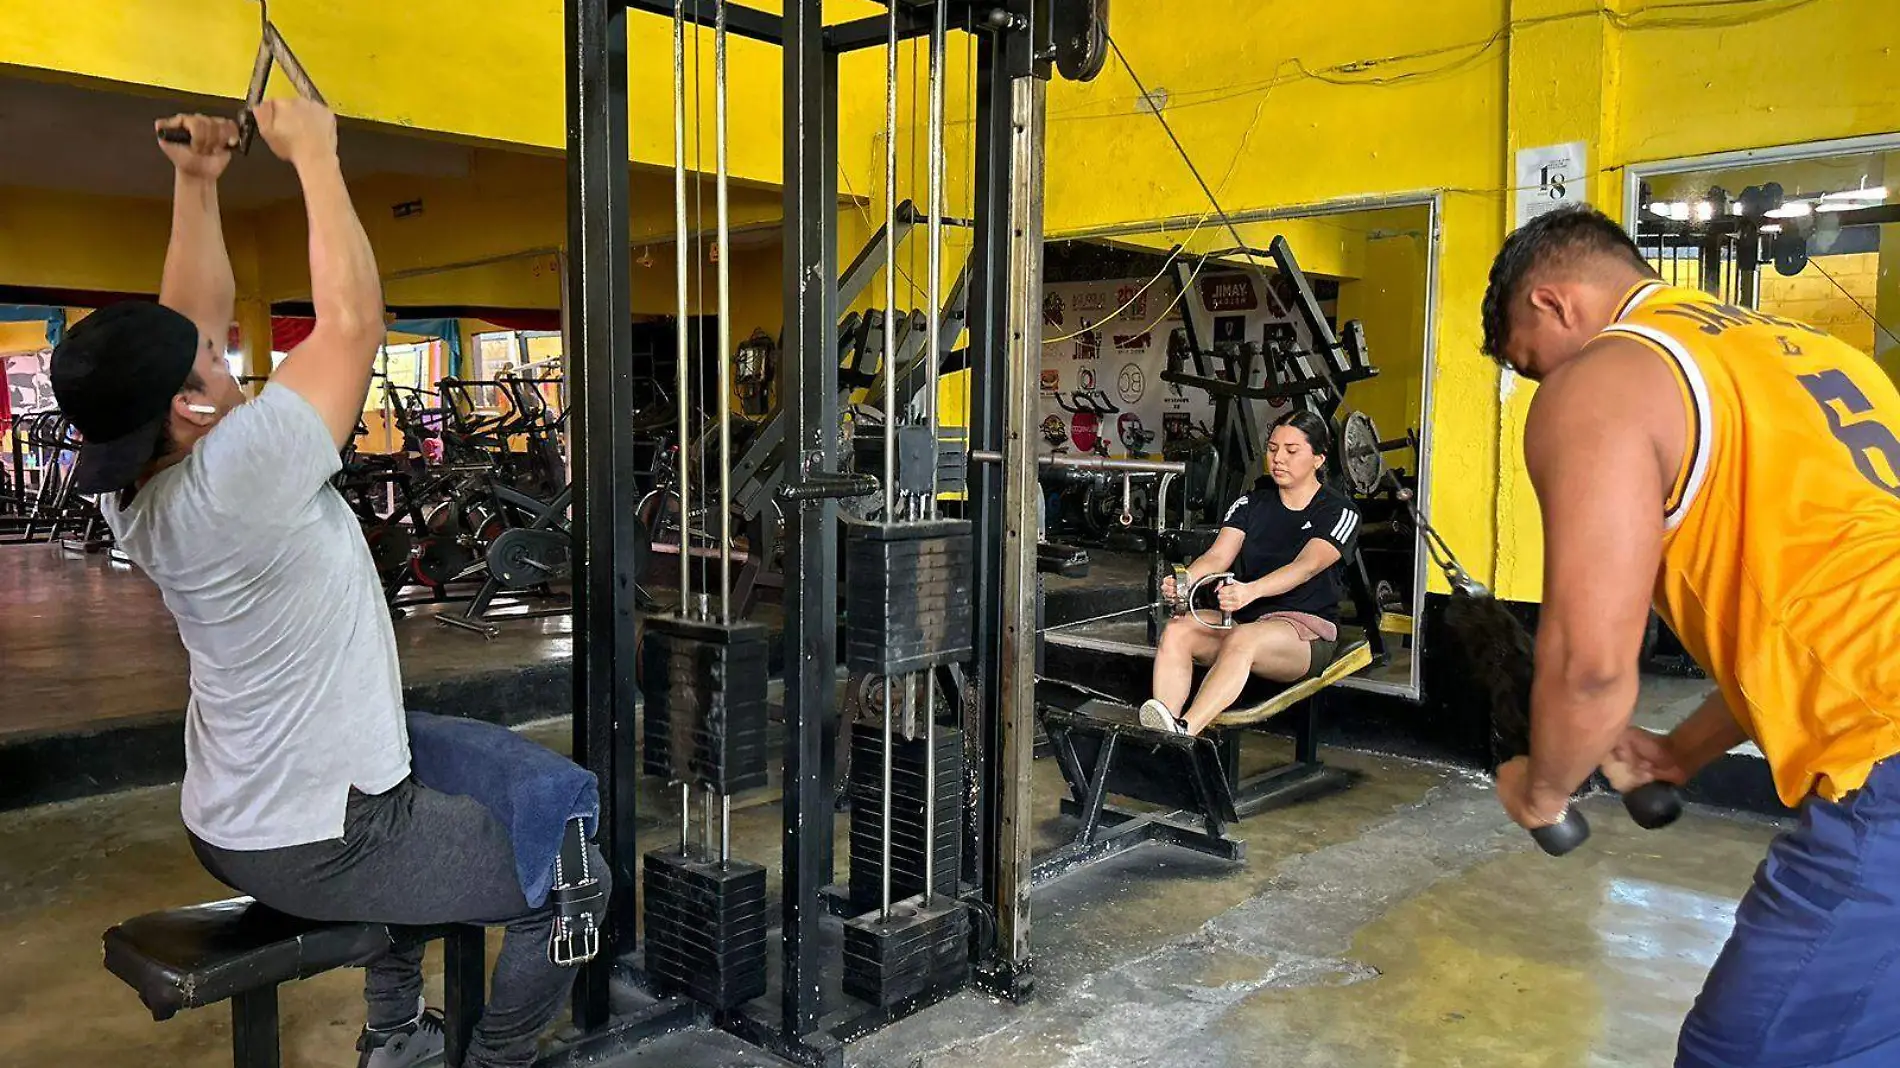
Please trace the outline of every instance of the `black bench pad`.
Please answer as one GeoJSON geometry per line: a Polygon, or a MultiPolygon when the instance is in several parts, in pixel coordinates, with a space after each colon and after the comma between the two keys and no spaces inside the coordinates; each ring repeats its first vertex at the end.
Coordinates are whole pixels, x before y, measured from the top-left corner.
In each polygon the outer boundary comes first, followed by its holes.
{"type": "Polygon", "coordinates": [[[327,923],[291,917],[242,897],[228,900],[146,914],[109,928],[103,936],[105,966],[139,993],[155,1020],[166,1020],[180,1010],[212,1005],[242,993],[338,968],[364,965],[380,957],[392,944],[385,925],[368,923],[327,923]]]}

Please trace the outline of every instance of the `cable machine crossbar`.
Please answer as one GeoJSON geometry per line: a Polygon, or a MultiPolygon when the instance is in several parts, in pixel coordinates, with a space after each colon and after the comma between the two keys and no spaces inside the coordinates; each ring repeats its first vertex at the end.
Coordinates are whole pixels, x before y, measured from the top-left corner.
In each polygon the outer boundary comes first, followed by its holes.
{"type": "MultiPolygon", "coordinates": [[[[870,16],[824,27],[822,37],[825,51],[838,54],[885,46],[893,21],[900,41],[923,37],[932,32],[934,4],[893,0],[897,13],[895,21],[888,16],[870,16]]],[[[785,19],[777,14],[737,4],[725,4],[728,31],[734,36],[782,47],[785,43],[785,19]]],[[[983,19],[969,16],[1004,6],[998,3],[975,0],[949,0],[943,5],[950,25],[960,27],[968,25],[980,30],[994,28],[983,19]]],[[[686,0],[683,13],[686,24],[712,28],[717,17],[717,0],[686,0]]],[[[669,0],[621,0],[627,10],[673,18],[674,4],[669,0]]]]}

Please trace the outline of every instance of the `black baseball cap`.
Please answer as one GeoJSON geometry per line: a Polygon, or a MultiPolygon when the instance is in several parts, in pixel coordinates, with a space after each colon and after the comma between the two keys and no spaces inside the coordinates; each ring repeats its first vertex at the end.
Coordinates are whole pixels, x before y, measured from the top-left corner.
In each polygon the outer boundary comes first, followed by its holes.
{"type": "Polygon", "coordinates": [[[51,354],[50,382],[61,412],[83,437],[72,471],[73,491],[84,494],[108,493],[132,485],[149,462],[169,416],[172,401],[191,374],[200,340],[198,327],[186,316],[154,302],[136,301],[111,304],[81,320],[51,354]]]}

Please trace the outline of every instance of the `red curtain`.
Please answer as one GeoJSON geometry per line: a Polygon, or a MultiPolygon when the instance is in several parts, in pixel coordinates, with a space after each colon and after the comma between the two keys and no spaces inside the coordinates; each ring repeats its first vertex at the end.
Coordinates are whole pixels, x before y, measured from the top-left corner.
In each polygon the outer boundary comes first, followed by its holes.
{"type": "Polygon", "coordinates": [[[273,352],[288,352],[306,339],[313,332],[316,320],[312,318],[276,316],[271,319],[273,352]]]}

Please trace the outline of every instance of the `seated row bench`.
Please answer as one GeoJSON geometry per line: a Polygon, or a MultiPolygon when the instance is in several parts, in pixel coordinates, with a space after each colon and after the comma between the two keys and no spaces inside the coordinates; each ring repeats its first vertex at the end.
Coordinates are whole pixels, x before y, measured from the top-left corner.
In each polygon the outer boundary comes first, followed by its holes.
{"type": "MultiPolygon", "coordinates": [[[[232,1002],[233,1068],[279,1068],[278,986],[339,968],[364,966],[381,956],[392,944],[389,929],[382,924],[322,922],[298,919],[242,897],[141,915],[108,929],[103,935],[105,967],[135,990],[156,1021],[167,1020],[181,1010],[232,1002]]],[[[482,927],[454,925],[418,932],[423,937],[444,939],[446,1065],[459,1066],[484,1003],[485,945],[482,927]]]]}
{"type": "Polygon", "coordinates": [[[1344,645],[1320,675],[1275,690],[1269,696],[1230,708],[1199,736],[1191,737],[1143,728],[1127,704],[1080,686],[1047,679],[1037,681],[1037,699],[1043,727],[1071,795],[1062,801],[1063,814],[1081,819],[1075,838],[1035,864],[1031,881],[1038,886],[1087,865],[1147,842],[1165,842],[1235,862],[1245,859],[1245,843],[1227,834],[1227,826],[1241,818],[1342,786],[1347,776],[1319,761],[1317,736],[1323,696],[1329,687],[1371,665],[1374,655],[1365,640],[1344,645]],[[1266,721],[1300,704],[1304,711],[1295,722],[1295,753],[1291,762],[1243,780],[1239,768],[1242,730],[1266,721]],[[1158,811],[1135,811],[1109,803],[1109,796],[1124,797],[1158,807],[1158,811]]]}

